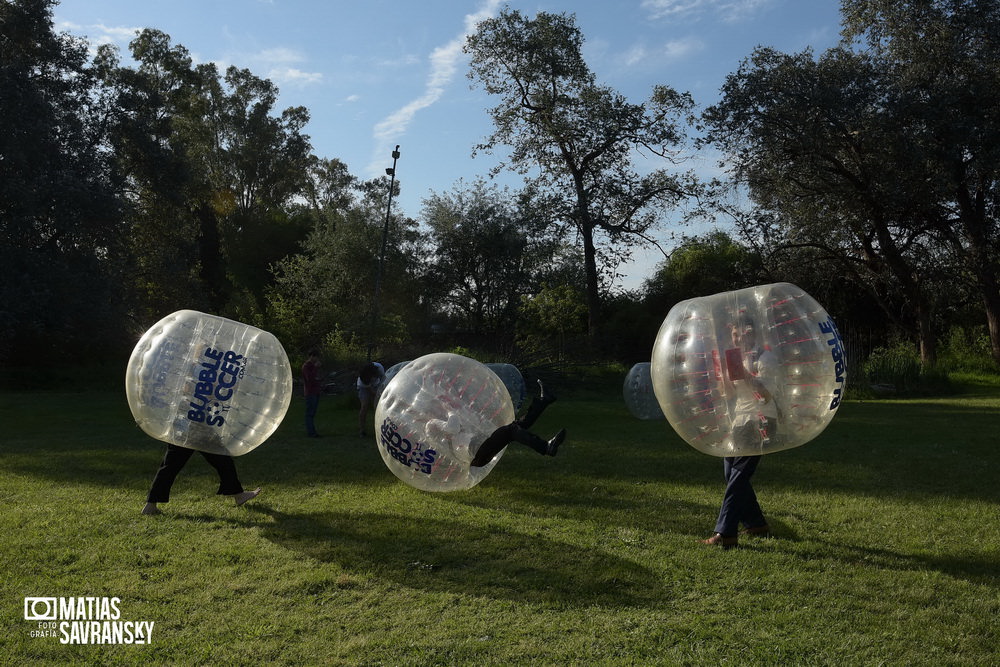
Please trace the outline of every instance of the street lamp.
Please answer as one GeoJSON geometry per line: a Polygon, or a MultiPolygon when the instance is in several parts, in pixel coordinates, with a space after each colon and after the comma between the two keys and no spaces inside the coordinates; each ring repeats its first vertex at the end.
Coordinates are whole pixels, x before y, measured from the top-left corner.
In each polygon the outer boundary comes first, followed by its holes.
{"type": "Polygon", "coordinates": [[[375,284],[372,308],[372,323],[371,336],[367,353],[368,361],[372,361],[372,355],[376,339],[379,320],[379,300],[387,245],[391,208],[391,203],[394,187],[394,182],[397,161],[400,157],[399,144],[395,148],[391,155],[393,159],[393,166],[385,170],[386,175],[390,175],[390,180],[380,253],[375,284]]]}

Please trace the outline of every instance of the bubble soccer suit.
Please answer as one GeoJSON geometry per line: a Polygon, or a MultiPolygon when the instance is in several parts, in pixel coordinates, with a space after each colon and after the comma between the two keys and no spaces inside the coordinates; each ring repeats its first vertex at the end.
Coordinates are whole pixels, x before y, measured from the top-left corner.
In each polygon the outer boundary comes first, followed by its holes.
{"type": "Polygon", "coordinates": [[[220,480],[218,494],[235,496],[237,505],[247,501],[261,491],[243,491],[232,458],[249,452],[264,442],[280,424],[291,402],[292,384],[291,368],[285,350],[272,334],[248,325],[221,317],[190,310],[182,310],[163,318],[145,333],[134,348],[127,367],[125,382],[127,399],[137,425],[150,436],[167,443],[167,451],[152,484],[143,513],[157,514],[156,502],[167,502],[174,479],[196,450],[218,471],[220,480]]]}
{"type": "Polygon", "coordinates": [[[701,542],[726,548],[737,545],[740,524],[748,535],[770,535],[770,530],[750,481],[763,454],[800,446],[818,436],[831,421],[840,404],[846,380],[846,355],[838,330],[826,311],[804,291],[788,283],[778,283],[688,300],[675,305],[664,320],[653,348],[651,375],[657,400],[672,427],[688,444],[705,453],[723,457],[726,488],[713,536],[701,542]]]}
{"type": "Polygon", "coordinates": [[[565,437],[564,429],[548,442],[527,430],[555,398],[545,392],[533,401],[524,418],[517,420],[509,391],[496,373],[477,361],[456,354],[434,353],[406,363],[385,387],[376,409],[377,443],[381,455],[388,468],[401,480],[418,489],[437,492],[467,489],[477,484],[489,474],[510,442],[524,443],[539,453],[554,456],[565,437]]]}

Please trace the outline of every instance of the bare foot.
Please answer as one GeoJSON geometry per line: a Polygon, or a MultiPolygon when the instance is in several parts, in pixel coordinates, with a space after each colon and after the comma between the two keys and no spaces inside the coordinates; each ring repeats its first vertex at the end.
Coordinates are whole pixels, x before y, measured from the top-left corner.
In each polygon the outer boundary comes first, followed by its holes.
{"type": "Polygon", "coordinates": [[[256,497],[261,493],[262,489],[260,486],[253,491],[245,491],[241,493],[236,495],[235,500],[236,505],[239,506],[256,497]]]}

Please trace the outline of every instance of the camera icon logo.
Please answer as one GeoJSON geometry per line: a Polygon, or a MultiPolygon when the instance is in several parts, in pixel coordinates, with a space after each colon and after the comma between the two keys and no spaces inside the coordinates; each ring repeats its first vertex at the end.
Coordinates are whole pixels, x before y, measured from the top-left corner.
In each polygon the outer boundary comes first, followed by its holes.
{"type": "Polygon", "coordinates": [[[53,597],[24,597],[24,619],[30,621],[48,621],[57,620],[58,612],[57,598],[53,597]]]}

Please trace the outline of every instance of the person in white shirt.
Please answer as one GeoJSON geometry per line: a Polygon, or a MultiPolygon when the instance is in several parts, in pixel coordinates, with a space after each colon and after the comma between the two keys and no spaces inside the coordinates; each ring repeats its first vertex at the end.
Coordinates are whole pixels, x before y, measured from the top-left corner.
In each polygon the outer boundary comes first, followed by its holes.
{"type": "Polygon", "coordinates": [[[361,437],[365,437],[369,411],[373,407],[381,385],[385,378],[385,370],[381,363],[368,361],[360,370],[356,384],[358,397],[360,402],[359,421],[359,431],[361,437]]]}

